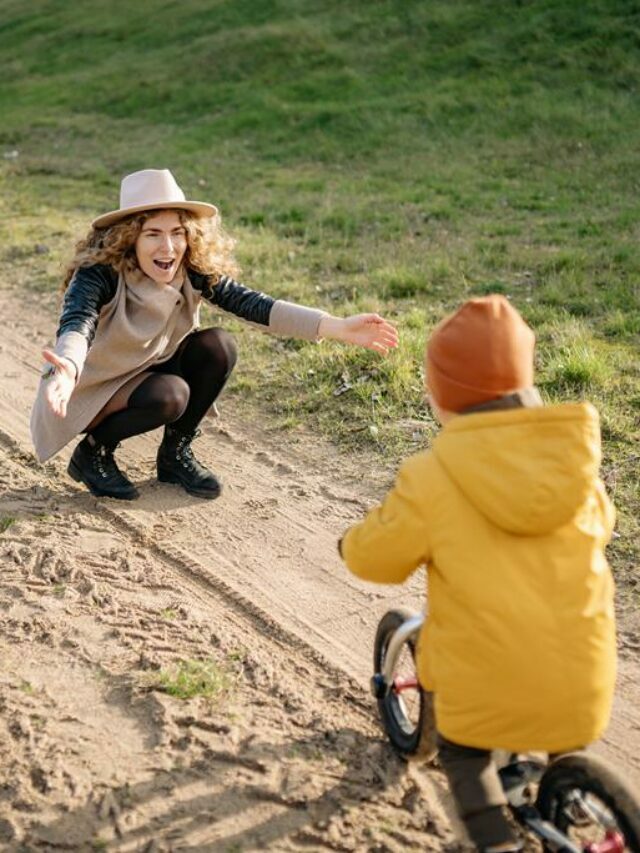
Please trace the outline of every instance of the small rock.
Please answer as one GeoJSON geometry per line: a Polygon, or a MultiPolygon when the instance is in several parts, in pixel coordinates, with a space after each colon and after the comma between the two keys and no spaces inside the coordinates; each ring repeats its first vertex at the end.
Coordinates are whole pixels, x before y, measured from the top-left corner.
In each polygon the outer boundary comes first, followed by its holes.
{"type": "Polygon", "coordinates": [[[345,393],[352,389],[352,385],[348,382],[343,382],[340,386],[333,391],[333,396],[340,396],[345,393]]]}

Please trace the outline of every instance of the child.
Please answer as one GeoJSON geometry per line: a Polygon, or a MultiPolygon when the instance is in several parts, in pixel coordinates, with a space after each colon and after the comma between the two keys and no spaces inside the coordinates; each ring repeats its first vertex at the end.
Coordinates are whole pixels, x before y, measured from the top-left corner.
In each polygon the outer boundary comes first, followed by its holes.
{"type": "Polygon", "coordinates": [[[471,840],[482,850],[503,851],[520,849],[502,808],[506,801],[489,750],[562,752],[581,747],[600,736],[609,718],[615,682],[615,645],[612,577],[603,552],[614,525],[614,511],[599,477],[600,447],[598,414],[589,403],[566,403],[544,407],[533,382],[534,333],[505,298],[494,295],[469,301],[435,328],[426,351],[426,384],[432,410],[444,428],[429,451],[417,453],[402,465],[394,487],[381,505],[345,534],[340,551],[350,570],[366,580],[400,584],[421,564],[427,565],[429,615],[418,646],[418,672],[422,687],[435,693],[435,712],[441,761],[471,840]]]}

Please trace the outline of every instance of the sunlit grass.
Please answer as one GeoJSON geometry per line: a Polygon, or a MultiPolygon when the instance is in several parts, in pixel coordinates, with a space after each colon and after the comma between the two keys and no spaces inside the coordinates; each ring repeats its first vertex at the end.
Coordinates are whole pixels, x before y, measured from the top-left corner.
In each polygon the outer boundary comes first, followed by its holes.
{"type": "Polygon", "coordinates": [[[551,357],[546,366],[550,376],[549,387],[566,393],[583,395],[602,387],[613,375],[613,369],[607,362],[604,355],[597,353],[594,348],[584,341],[578,341],[561,348],[557,354],[551,357]]]}
{"type": "Polygon", "coordinates": [[[160,671],[152,676],[151,684],[163,692],[180,699],[189,699],[198,696],[211,699],[217,698],[224,694],[229,692],[233,684],[233,679],[229,671],[223,666],[212,660],[184,660],[168,668],[160,671]]]}
{"type": "Polygon", "coordinates": [[[577,13],[573,0],[511,4],[412,0],[318,5],[306,0],[239,3],[187,0],[178,15],[158,0],[136,11],[91,0],[79,6],[6,3],[0,33],[0,110],[0,253],[7,282],[51,303],[74,242],[94,216],[117,205],[119,177],[137,168],[169,166],[190,197],[216,202],[235,237],[244,282],[278,297],[312,304],[336,314],[379,310],[400,328],[401,347],[386,359],[326,342],[316,346],[270,339],[218,315],[240,340],[240,362],[227,391],[253,406],[268,430],[321,432],[349,451],[369,450],[391,471],[401,456],[429,442],[436,431],[423,402],[422,363],[425,336],[437,321],[468,297],[497,292],[507,296],[538,334],[537,373],[545,398],[552,402],[590,398],[602,414],[605,468],[614,476],[620,528],[626,532],[612,553],[620,574],[637,571],[640,505],[631,459],[640,439],[640,198],[637,187],[640,108],[637,96],[639,22],[627,6],[588,0],[577,13]]]}

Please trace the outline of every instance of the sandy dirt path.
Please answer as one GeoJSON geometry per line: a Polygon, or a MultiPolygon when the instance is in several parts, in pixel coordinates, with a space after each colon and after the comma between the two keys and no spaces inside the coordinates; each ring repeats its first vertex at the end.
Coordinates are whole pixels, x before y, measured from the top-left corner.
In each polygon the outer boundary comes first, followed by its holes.
{"type": "MultiPolygon", "coordinates": [[[[51,339],[56,317],[51,307],[31,307],[27,323],[14,292],[3,290],[1,307],[0,388],[1,514],[16,519],[0,538],[3,574],[0,637],[6,663],[0,686],[11,759],[25,785],[0,785],[0,841],[46,847],[108,844],[110,849],[242,850],[257,849],[436,850],[451,844],[445,788],[438,772],[400,768],[378,737],[365,688],[369,676],[372,638],[379,616],[392,605],[419,607],[423,578],[417,575],[406,588],[373,587],[348,576],[336,553],[336,539],[382,492],[362,476],[361,461],[344,459],[319,440],[282,446],[226,401],[220,420],[207,420],[197,451],[225,480],[223,498],[205,503],[152,479],[157,434],[127,441],[118,457],[141,488],[141,499],[131,504],[93,498],[66,478],[67,451],[43,467],[32,461],[27,418],[38,380],[41,344],[51,339]],[[198,699],[185,704],[151,688],[144,677],[180,658],[202,658],[205,653],[236,665],[230,724],[216,722],[223,712],[198,699]],[[300,776],[298,800],[287,799],[288,771],[300,776]],[[366,813],[374,807],[380,811],[373,824],[366,813]]],[[[640,696],[637,634],[629,628],[621,633],[621,667],[614,719],[600,750],[640,783],[640,696]]]]}

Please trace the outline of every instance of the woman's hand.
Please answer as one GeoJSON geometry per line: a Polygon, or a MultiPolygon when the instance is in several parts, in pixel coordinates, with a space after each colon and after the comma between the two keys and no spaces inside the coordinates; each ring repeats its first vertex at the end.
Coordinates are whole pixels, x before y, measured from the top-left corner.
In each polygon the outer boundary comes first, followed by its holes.
{"type": "Polygon", "coordinates": [[[43,349],[43,356],[48,363],[54,367],[55,371],[44,377],[42,381],[46,382],[45,397],[53,413],[61,417],[66,416],[68,402],[74,389],[76,380],[76,367],[69,359],[61,358],[54,352],[48,349],[43,349]]]}
{"type": "Polygon", "coordinates": [[[389,323],[377,314],[361,314],[343,318],[338,318],[328,315],[324,316],[320,322],[318,333],[319,338],[329,338],[375,350],[384,354],[398,345],[398,333],[394,326],[389,323]]]}

